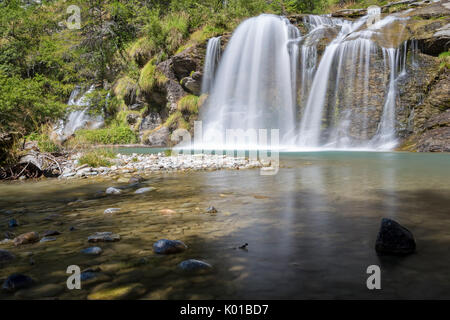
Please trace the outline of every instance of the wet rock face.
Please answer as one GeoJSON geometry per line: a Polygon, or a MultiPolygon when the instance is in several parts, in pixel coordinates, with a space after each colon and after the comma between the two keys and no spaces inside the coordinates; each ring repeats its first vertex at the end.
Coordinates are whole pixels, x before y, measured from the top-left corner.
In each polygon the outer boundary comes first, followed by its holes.
{"type": "Polygon", "coordinates": [[[27,288],[33,285],[33,280],[29,277],[25,275],[21,274],[12,274],[7,278],[3,284],[2,289],[8,292],[13,292],[20,289],[27,288]]]}
{"type": "Polygon", "coordinates": [[[426,123],[426,130],[419,139],[417,146],[417,150],[421,152],[450,152],[450,108],[445,112],[434,116],[426,123]]]}
{"type": "Polygon", "coordinates": [[[139,131],[153,130],[162,124],[162,120],[160,115],[156,112],[149,112],[143,119],[139,127],[139,131]]]}
{"type": "Polygon", "coordinates": [[[173,254],[182,252],[186,250],[187,246],[182,242],[178,240],[173,240],[161,239],[154,243],[153,248],[154,252],[158,254],[173,254]]]}
{"type": "Polygon", "coordinates": [[[414,252],[416,248],[416,244],[413,236],[410,231],[393,220],[385,218],[383,218],[381,224],[380,230],[377,238],[375,248],[378,254],[400,255],[404,255],[409,254],[414,252]]]}

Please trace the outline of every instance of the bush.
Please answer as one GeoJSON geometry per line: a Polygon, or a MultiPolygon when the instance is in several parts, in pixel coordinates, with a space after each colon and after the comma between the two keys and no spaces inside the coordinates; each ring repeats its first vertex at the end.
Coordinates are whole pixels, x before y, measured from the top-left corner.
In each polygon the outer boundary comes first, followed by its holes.
{"type": "Polygon", "coordinates": [[[76,137],[77,141],[81,144],[85,143],[88,144],[103,144],[107,145],[120,144],[129,144],[137,142],[137,138],[135,134],[129,127],[121,125],[121,126],[114,125],[107,128],[92,130],[78,130],[76,133],[76,137]]]}
{"type": "Polygon", "coordinates": [[[183,97],[177,102],[177,109],[183,113],[196,114],[198,114],[199,102],[199,97],[198,97],[194,95],[187,95],[183,97]]]}
{"type": "Polygon", "coordinates": [[[98,150],[93,150],[86,153],[82,155],[79,159],[79,164],[81,165],[86,164],[90,166],[91,167],[108,167],[112,165],[112,163],[109,159],[115,158],[115,154],[112,150],[104,149],[96,149],[98,150]]]}
{"type": "Polygon", "coordinates": [[[443,52],[438,56],[440,60],[440,69],[442,70],[446,68],[449,69],[450,67],[450,51],[446,51],[448,52],[443,52]]]}

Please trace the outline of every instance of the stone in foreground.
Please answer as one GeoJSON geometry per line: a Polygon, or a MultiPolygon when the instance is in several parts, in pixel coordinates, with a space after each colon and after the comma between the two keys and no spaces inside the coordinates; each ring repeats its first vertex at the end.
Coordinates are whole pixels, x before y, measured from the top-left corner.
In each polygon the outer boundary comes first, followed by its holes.
{"type": "Polygon", "coordinates": [[[37,232],[27,232],[29,233],[22,234],[15,238],[14,241],[15,246],[17,246],[25,244],[34,243],[39,241],[39,236],[37,232]]]}
{"type": "Polygon", "coordinates": [[[100,255],[102,253],[102,249],[100,247],[94,246],[96,247],[90,247],[82,250],[81,252],[88,255],[100,255]]]}
{"type": "Polygon", "coordinates": [[[188,248],[187,247],[182,241],[177,240],[173,240],[161,239],[154,243],[153,248],[154,252],[158,254],[170,254],[179,253],[184,251],[188,248]]]}
{"type": "Polygon", "coordinates": [[[3,284],[2,289],[9,292],[13,292],[17,290],[30,287],[33,283],[33,280],[29,277],[25,275],[16,273],[11,275],[7,278],[3,284]]]}
{"type": "Polygon", "coordinates": [[[182,262],[178,265],[179,268],[184,271],[197,271],[211,269],[212,267],[211,265],[205,262],[198,260],[194,259],[190,259],[182,262]]]}
{"type": "Polygon", "coordinates": [[[99,242],[112,242],[119,241],[120,239],[120,235],[116,234],[114,234],[111,232],[98,232],[88,237],[88,242],[94,242],[92,243],[99,242]]]}
{"type": "Polygon", "coordinates": [[[54,230],[49,230],[45,232],[41,235],[44,237],[48,237],[55,236],[62,234],[58,231],[54,230]]]}
{"type": "Polygon", "coordinates": [[[381,224],[380,230],[378,234],[375,247],[376,251],[380,254],[403,255],[409,254],[414,252],[416,248],[416,244],[413,236],[410,231],[393,220],[387,218],[383,218],[381,224]]]}

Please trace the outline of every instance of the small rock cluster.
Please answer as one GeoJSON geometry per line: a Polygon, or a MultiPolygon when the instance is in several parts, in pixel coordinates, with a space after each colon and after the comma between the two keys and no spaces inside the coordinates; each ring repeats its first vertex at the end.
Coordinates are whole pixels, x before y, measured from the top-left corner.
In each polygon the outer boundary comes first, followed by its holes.
{"type": "Polygon", "coordinates": [[[165,156],[160,153],[147,155],[143,154],[133,154],[129,155],[117,154],[116,158],[110,161],[114,164],[110,167],[103,167],[93,168],[86,165],[79,165],[79,159],[82,155],[81,153],[73,156],[65,162],[63,172],[60,178],[67,179],[94,176],[103,176],[141,172],[171,171],[202,170],[237,169],[243,169],[258,168],[264,166],[259,160],[251,160],[241,157],[231,157],[224,155],[208,155],[202,154],[188,155],[182,154],[175,156],[165,156]]]}

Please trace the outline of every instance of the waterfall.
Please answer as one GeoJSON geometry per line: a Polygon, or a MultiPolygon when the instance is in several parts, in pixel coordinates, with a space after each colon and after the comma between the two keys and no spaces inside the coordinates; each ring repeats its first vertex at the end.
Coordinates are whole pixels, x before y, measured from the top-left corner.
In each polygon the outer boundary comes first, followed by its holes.
{"type": "Polygon", "coordinates": [[[204,74],[204,91],[210,94],[201,115],[203,122],[203,144],[223,149],[255,146],[264,147],[248,135],[237,143],[223,140],[228,129],[242,129],[244,133],[251,129],[279,129],[281,149],[312,150],[389,150],[395,147],[397,142],[396,129],[397,80],[408,74],[407,53],[410,48],[412,66],[416,66],[417,41],[405,42],[403,32],[407,18],[398,14],[389,15],[373,24],[368,23],[368,16],[352,21],[325,16],[306,15],[302,20],[308,32],[303,36],[286,18],[266,14],[245,20],[235,31],[225,50],[214,77],[214,66],[218,60],[219,38],[209,39],[204,74]],[[321,44],[324,38],[328,45],[321,44]]]}
{"type": "Polygon", "coordinates": [[[214,37],[208,40],[205,60],[203,73],[202,86],[201,90],[202,94],[209,93],[213,85],[214,78],[221,54],[221,37],[214,37]]]}
{"type": "Polygon", "coordinates": [[[55,131],[61,140],[64,141],[75,133],[75,131],[83,128],[96,129],[100,128],[104,123],[104,118],[100,115],[94,116],[89,114],[89,102],[87,95],[91,93],[95,90],[95,86],[93,85],[80,97],[81,88],[77,86],[72,92],[68,102],[68,106],[76,106],[77,108],[69,113],[66,120],[60,120],[59,124],[55,129],[55,131]]]}
{"type": "MultiPolygon", "coordinates": [[[[205,143],[216,146],[226,144],[224,137],[226,129],[280,129],[281,141],[285,144],[292,142],[295,136],[296,116],[296,86],[298,47],[288,43],[300,36],[299,30],[289,23],[287,19],[273,15],[265,14],[244,21],[235,31],[222,57],[215,77],[214,84],[202,115],[205,143]]],[[[249,146],[256,141],[247,141],[242,143],[249,146]]]]}

